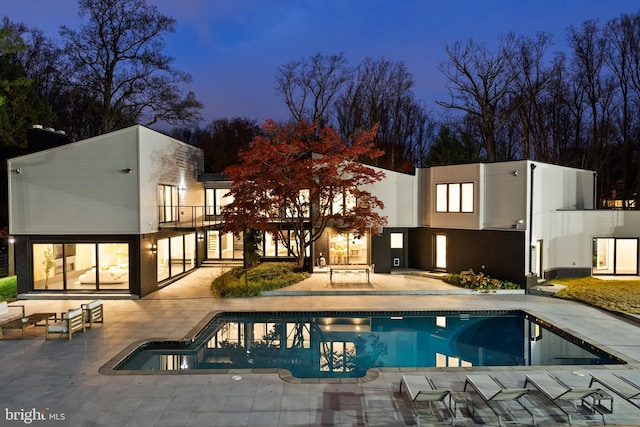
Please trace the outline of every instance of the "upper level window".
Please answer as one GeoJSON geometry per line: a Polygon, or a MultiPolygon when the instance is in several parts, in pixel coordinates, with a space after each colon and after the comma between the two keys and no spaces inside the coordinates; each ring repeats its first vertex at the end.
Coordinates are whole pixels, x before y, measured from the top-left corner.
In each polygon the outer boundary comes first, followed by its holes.
{"type": "Polygon", "coordinates": [[[465,212],[463,213],[473,212],[474,200],[474,183],[450,183],[448,184],[436,184],[436,212],[465,212]]]}
{"type": "Polygon", "coordinates": [[[159,222],[167,222],[176,221],[178,218],[177,212],[178,208],[178,187],[169,185],[159,184],[158,187],[158,195],[159,217],[159,222]]]}
{"type": "Polygon", "coordinates": [[[233,196],[228,194],[230,190],[228,189],[206,189],[205,193],[206,215],[221,215],[223,208],[233,202],[233,196]]]}
{"type": "Polygon", "coordinates": [[[355,208],[356,204],[356,197],[351,194],[347,191],[343,193],[337,194],[334,198],[332,205],[332,214],[342,214],[344,215],[355,208]]]}

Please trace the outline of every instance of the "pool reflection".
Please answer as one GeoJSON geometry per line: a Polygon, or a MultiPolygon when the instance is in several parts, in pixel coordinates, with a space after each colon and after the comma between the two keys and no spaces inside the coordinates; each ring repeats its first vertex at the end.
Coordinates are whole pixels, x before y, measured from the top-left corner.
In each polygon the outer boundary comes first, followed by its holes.
{"type": "Polygon", "coordinates": [[[597,364],[620,363],[618,360],[599,353],[595,347],[552,331],[549,325],[542,325],[523,312],[505,312],[498,315],[467,313],[429,314],[402,313],[334,315],[328,312],[316,315],[252,313],[223,313],[216,316],[188,346],[169,342],[151,343],[139,348],[127,357],[116,369],[125,370],[166,370],[274,368],[287,369],[297,378],[362,377],[370,367],[444,367],[597,364]]]}

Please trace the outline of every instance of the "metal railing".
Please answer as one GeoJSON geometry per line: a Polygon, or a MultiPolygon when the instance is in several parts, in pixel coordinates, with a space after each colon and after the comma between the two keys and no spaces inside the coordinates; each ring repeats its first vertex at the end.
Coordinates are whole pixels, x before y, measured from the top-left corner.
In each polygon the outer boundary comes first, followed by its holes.
{"type": "Polygon", "coordinates": [[[173,228],[190,229],[217,225],[222,223],[222,216],[210,214],[211,212],[204,206],[159,206],[158,211],[160,222],[159,224],[160,228],[173,228]]]}

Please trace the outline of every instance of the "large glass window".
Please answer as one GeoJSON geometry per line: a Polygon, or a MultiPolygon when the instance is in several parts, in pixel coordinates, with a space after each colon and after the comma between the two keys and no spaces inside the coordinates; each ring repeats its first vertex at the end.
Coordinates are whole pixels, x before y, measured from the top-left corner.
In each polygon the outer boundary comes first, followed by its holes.
{"type": "Polygon", "coordinates": [[[329,233],[329,264],[335,265],[348,264],[367,264],[368,244],[368,235],[362,236],[358,236],[354,233],[351,232],[347,233],[329,233]]]}
{"type": "Polygon", "coordinates": [[[207,259],[243,259],[243,241],[242,235],[236,237],[231,233],[222,233],[217,230],[207,230],[207,259]]]}
{"type": "Polygon", "coordinates": [[[177,236],[170,239],[171,265],[171,276],[174,276],[183,272],[184,272],[184,251],[183,236],[177,236]]]}
{"type": "Polygon", "coordinates": [[[63,263],[62,256],[62,244],[33,244],[33,273],[34,289],[45,290],[64,290],[64,281],[62,267],[63,263]]]}
{"type": "Polygon", "coordinates": [[[275,235],[269,232],[265,232],[267,233],[264,233],[264,256],[268,257],[272,257],[276,256],[276,239],[275,235]]]}
{"type": "Polygon", "coordinates": [[[616,239],[616,274],[629,275],[636,275],[638,272],[637,266],[638,250],[638,239],[616,239]]]}
{"type": "Polygon", "coordinates": [[[129,276],[129,257],[128,244],[124,243],[98,243],[98,260],[99,264],[98,279],[98,284],[101,289],[121,289],[128,288],[129,276]]]}
{"type": "Polygon", "coordinates": [[[452,183],[450,184],[436,184],[436,212],[460,212],[469,213],[474,211],[474,183],[452,183]]]}
{"type": "Polygon", "coordinates": [[[289,238],[289,230],[285,230],[281,232],[283,240],[282,239],[278,239],[277,246],[277,256],[280,257],[286,257],[290,254],[287,247],[289,238]]]}
{"type": "Polygon", "coordinates": [[[196,267],[196,233],[191,233],[184,236],[185,242],[185,267],[187,271],[196,267]]]}
{"type": "Polygon", "coordinates": [[[158,282],[162,281],[170,277],[170,264],[169,239],[159,239],[157,242],[157,278],[158,282]]]}
{"type": "Polygon", "coordinates": [[[234,237],[232,233],[226,233],[221,235],[221,259],[234,259],[234,237]]]}
{"type": "Polygon", "coordinates": [[[157,242],[157,272],[158,282],[162,281],[180,274],[196,267],[196,233],[188,233],[190,234],[175,236],[170,238],[160,239],[157,242]]]}
{"type": "Polygon", "coordinates": [[[609,274],[632,275],[638,274],[638,239],[634,238],[594,238],[593,257],[593,274],[609,274]]]}
{"type": "Polygon", "coordinates": [[[355,196],[345,191],[345,194],[341,193],[335,196],[332,205],[332,214],[344,214],[349,211],[354,209],[357,201],[355,196]]]}
{"type": "Polygon", "coordinates": [[[88,291],[103,290],[129,290],[129,243],[45,243],[32,245],[33,264],[34,290],[84,290],[88,291]]]}

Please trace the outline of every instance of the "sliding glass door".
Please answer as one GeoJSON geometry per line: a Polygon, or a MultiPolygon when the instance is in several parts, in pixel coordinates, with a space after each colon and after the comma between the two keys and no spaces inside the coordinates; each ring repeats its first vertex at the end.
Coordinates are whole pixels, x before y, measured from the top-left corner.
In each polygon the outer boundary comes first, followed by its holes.
{"type": "Polygon", "coordinates": [[[593,257],[592,274],[638,275],[638,238],[595,238],[593,241],[593,257]]]}

